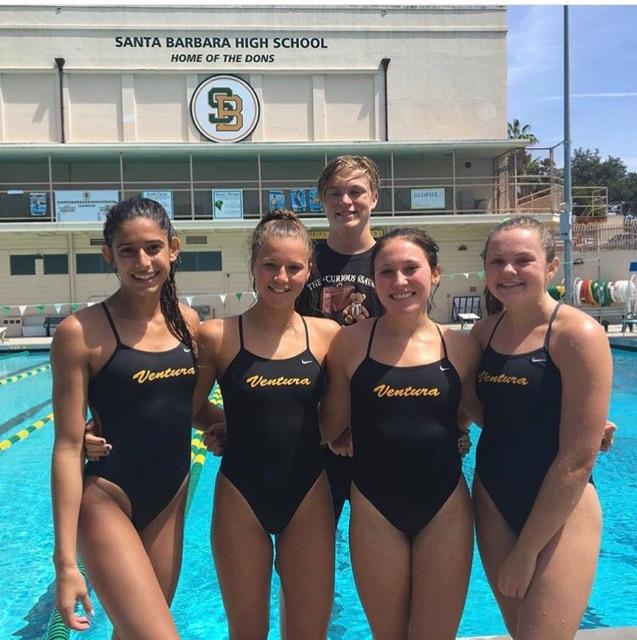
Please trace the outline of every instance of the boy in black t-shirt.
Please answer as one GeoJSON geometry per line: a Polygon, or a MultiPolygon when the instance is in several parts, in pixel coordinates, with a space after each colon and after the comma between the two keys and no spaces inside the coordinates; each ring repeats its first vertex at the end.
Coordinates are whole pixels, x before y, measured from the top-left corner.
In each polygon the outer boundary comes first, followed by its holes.
{"type": "MultiPolygon", "coordinates": [[[[315,271],[297,302],[297,311],[303,315],[329,317],[344,326],[382,313],[371,276],[371,252],[375,243],[370,227],[370,216],[378,201],[379,191],[379,171],[373,160],[364,156],[341,156],[330,160],[318,180],[318,190],[329,224],[328,240],[315,244],[315,271]]],[[[349,497],[351,478],[351,441],[349,429],[325,450],[325,464],[332,492],[337,523],[345,501],[349,497]]]]}

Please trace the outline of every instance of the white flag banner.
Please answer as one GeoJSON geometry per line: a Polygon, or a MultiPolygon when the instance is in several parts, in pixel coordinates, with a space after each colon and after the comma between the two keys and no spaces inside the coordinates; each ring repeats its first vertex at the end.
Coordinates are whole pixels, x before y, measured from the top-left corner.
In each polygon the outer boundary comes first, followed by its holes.
{"type": "Polygon", "coordinates": [[[90,302],[86,302],[87,307],[90,307],[96,304],[96,302],[92,301],[90,302]]]}
{"type": "Polygon", "coordinates": [[[55,309],[57,314],[60,314],[63,304],[61,303],[56,303],[53,305],[55,309]]]}
{"type": "Polygon", "coordinates": [[[189,296],[185,296],[185,299],[189,307],[190,305],[191,307],[194,296],[190,295],[189,296]]]}
{"type": "Polygon", "coordinates": [[[222,303],[222,304],[226,304],[225,303],[227,297],[227,294],[223,293],[225,294],[219,294],[219,297],[222,303]]]}
{"type": "Polygon", "coordinates": [[[28,308],[28,305],[19,305],[18,307],[21,316],[24,315],[25,310],[28,308]]]}

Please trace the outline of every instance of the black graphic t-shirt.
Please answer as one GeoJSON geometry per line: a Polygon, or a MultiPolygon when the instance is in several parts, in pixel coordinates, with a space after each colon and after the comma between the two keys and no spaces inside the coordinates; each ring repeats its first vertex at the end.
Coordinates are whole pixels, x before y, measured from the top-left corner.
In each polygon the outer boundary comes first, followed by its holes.
{"type": "Polygon", "coordinates": [[[316,265],[315,274],[311,277],[297,301],[296,307],[298,312],[305,315],[330,318],[342,325],[348,325],[366,318],[380,316],[383,311],[377,297],[371,275],[371,248],[363,253],[351,255],[340,254],[329,247],[326,241],[321,241],[315,244],[315,255],[316,265]]]}

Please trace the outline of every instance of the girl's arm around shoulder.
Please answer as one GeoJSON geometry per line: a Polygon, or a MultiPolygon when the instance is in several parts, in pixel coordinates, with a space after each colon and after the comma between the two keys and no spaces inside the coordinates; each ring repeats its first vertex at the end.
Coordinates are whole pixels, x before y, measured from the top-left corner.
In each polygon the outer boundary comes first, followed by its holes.
{"type": "Polygon", "coordinates": [[[460,332],[447,328],[443,328],[443,335],[446,341],[449,359],[455,368],[461,380],[462,388],[461,402],[459,410],[459,425],[461,430],[465,430],[472,421],[482,427],[482,405],[477,397],[475,384],[479,365],[482,354],[482,348],[477,338],[473,332],[469,333],[460,332]]]}
{"type": "Polygon", "coordinates": [[[332,340],[326,359],[327,367],[327,386],[320,405],[320,423],[323,443],[327,443],[337,438],[350,426],[351,413],[350,384],[351,377],[362,360],[364,356],[371,326],[368,320],[352,326],[340,328],[332,340]]]}
{"type": "Polygon", "coordinates": [[[197,428],[204,430],[212,423],[220,422],[225,419],[222,411],[208,401],[209,394],[218,377],[219,363],[222,356],[222,348],[226,320],[221,319],[206,320],[198,326],[197,339],[198,375],[197,384],[193,396],[193,422],[197,428]]]}

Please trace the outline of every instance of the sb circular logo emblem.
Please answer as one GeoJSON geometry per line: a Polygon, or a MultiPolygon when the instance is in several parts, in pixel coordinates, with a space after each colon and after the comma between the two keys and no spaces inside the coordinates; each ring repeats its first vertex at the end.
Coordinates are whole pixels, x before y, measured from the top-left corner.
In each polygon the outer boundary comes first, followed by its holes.
{"type": "Polygon", "coordinates": [[[190,105],[191,116],[196,127],[206,138],[216,142],[227,143],[238,142],[250,135],[256,126],[260,115],[260,107],[258,99],[254,90],[247,82],[235,76],[229,75],[217,75],[208,78],[198,85],[193,94],[190,105]]]}

